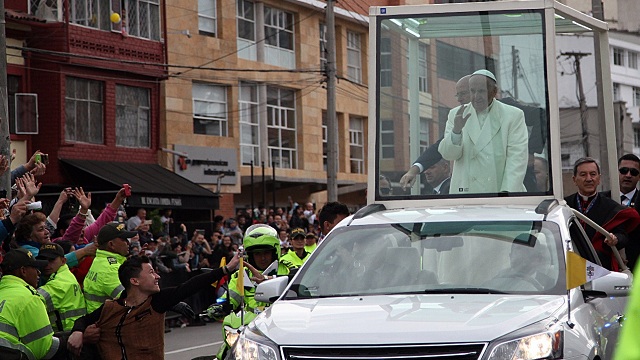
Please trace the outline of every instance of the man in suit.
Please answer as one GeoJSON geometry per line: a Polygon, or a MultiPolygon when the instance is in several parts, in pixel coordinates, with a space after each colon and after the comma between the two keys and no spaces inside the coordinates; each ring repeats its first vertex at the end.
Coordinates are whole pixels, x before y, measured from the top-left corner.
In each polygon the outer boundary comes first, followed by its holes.
{"type": "Polygon", "coordinates": [[[430,146],[423,152],[405,175],[401,178],[400,183],[404,191],[414,184],[416,175],[420,173],[424,173],[426,178],[426,182],[430,185],[429,194],[449,194],[450,170],[449,162],[443,159],[438,150],[438,146],[441,140],[439,140],[430,146]]]}
{"type": "Polygon", "coordinates": [[[583,223],[584,230],[591,241],[598,255],[603,266],[607,269],[617,271],[619,268],[610,247],[615,246],[619,249],[624,248],[629,242],[628,234],[640,224],[640,215],[632,209],[623,206],[596,191],[600,183],[600,168],[595,159],[588,157],[577,159],[573,168],[573,180],[579,191],[564,198],[569,206],[579,211],[611,233],[609,239],[605,239],[603,235],[583,223]]]}
{"type": "MultiPolygon", "coordinates": [[[[422,173],[437,162],[442,159],[442,157],[437,150],[441,139],[432,145],[423,153],[403,176],[400,180],[400,185],[404,191],[414,185],[417,174],[422,173]]],[[[460,105],[449,111],[449,119],[453,116],[461,106],[470,102],[471,100],[469,89],[469,80],[472,75],[466,75],[459,79],[455,87],[456,93],[455,95],[460,105]]],[[[447,193],[449,188],[447,183],[447,193]]]]}
{"type": "Polygon", "coordinates": [[[493,193],[502,192],[526,192],[523,184],[528,162],[528,134],[523,111],[515,107],[494,100],[498,90],[495,76],[489,70],[478,70],[472,74],[469,80],[469,89],[471,96],[471,106],[465,105],[460,106],[454,115],[450,112],[443,138],[439,145],[439,151],[445,160],[453,161],[453,170],[451,181],[450,193],[455,194],[493,193]]]}
{"type": "MultiPolygon", "coordinates": [[[[640,158],[633,154],[624,154],[618,161],[620,195],[621,205],[634,209],[640,214],[640,205],[639,192],[637,188],[637,184],[640,179],[640,158]]],[[[627,266],[633,271],[640,255],[640,229],[637,230],[629,234],[630,241],[625,248],[626,257],[628,261],[627,266]]],[[[611,191],[601,193],[607,197],[611,197],[611,191]]]]}

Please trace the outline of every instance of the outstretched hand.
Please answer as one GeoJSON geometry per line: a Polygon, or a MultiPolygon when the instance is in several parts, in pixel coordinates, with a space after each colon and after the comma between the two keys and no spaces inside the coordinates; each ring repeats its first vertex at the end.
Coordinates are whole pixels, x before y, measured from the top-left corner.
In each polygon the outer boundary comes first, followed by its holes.
{"type": "Polygon", "coordinates": [[[76,188],[72,190],[73,195],[78,201],[82,209],[87,210],[90,208],[91,204],[91,193],[85,193],[82,187],[78,188],[76,188]]]}

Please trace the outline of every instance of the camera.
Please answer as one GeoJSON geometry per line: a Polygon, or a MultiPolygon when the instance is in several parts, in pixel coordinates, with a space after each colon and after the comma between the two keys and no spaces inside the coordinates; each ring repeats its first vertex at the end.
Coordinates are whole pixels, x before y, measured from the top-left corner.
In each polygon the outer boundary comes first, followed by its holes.
{"type": "Polygon", "coordinates": [[[36,201],[38,202],[33,202],[26,205],[27,210],[38,210],[42,209],[42,205],[41,201],[36,201]]]}

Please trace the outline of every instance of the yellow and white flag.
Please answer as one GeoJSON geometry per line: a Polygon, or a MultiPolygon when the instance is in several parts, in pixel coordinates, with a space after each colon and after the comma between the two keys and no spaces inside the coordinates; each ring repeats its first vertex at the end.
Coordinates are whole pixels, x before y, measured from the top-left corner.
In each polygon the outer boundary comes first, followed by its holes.
{"type": "Polygon", "coordinates": [[[577,254],[571,251],[567,251],[567,259],[566,284],[567,290],[574,288],[598,278],[602,277],[610,273],[610,271],[581,257],[577,254]]]}

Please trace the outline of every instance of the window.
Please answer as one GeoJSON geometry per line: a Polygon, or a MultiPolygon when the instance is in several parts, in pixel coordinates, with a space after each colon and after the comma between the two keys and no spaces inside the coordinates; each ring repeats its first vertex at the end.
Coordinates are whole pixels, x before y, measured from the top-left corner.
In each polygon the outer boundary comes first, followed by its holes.
{"type": "Polygon", "coordinates": [[[144,88],[120,85],[116,85],[116,145],[124,147],[145,148],[150,148],[150,118],[150,89],[144,88]]]}
{"type": "Polygon", "coordinates": [[[380,141],[381,139],[381,158],[386,159],[391,159],[395,158],[394,130],[394,124],[393,120],[387,119],[382,119],[381,122],[380,141]]]}
{"type": "Polygon", "coordinates": [[[70,0],[70,22],[76,24],[104,30],[111,30],[110,14],[111,12],[110,2],[102,0],[70,0]]]}
{"type": "Polygon", "coordinates": [[[216,36],[217,32],[216,4],[216,0],[198,0],[198,26],[200,34],[207,35],[216,36]]]}
{"type": "Polygon", "coordinates": [[[267,120],[268,146],[270,157],[270,164],[274,164],[276,168],[297,168],[297,140],[295,102],[295,98],[294,91],[277,87],[267,86],[267,120]]]}
{"type": "Polygon", "coordinates": [[[123,20],[129,35],[155,40],[160,40],[160,19],[159,0],[125,0],[126,18],[123,20]]]}
{"type": "Polygon", "coordinates": [[[326,67],[327,58],[327,48],[326,29],[326,25],[320,22],[319,27],[319,41],[320,55],[319,53],[320,60],[321,70],[324,71],[326,67]]]}
{"type": "Polygon", "coordinates": [[[294,39],[293,38],[293,14],[275,8],[271,8],[266,6],[264,8],[265,36],[265,45],[272,46],[284,49],[293,50],[294,39]]]}
{"type": "Polygon", "coordinates": [[[428,47],[426,44],[420,43],[418,47],[418,84],[420,92],[428,92],[427,85],[427,67],[428,51],[428,47]]]}
{"type": "Polygon", "coordinates": [[[620,100],[620,84],[618,83],[613,83],[613,87],[612,85],[613,91],[613,100],[616,101],[620,100]]]}
{"type": "Polygon", "coordinates": [[[66,77],[65,92],[65,141],[82,142],[96,144],[103,144],[103,83],[99,81],[70,77],[66,77]]]}
{"type": "Polygon", "coordinates": [[[450,80],[457,82],[461,78],[466,75],[470,74],[479,69],[486,69],[496,74],[495,60],[482,54],[448,44],[442,41],[437,41],[436,45],[437,49],[437,58],[436,60],[439,65],[437,68],[438,77],[443,79],[450,80]]]}
{"type": "Polygon", "coordinates": [[[244,0],[237,0],[237,27],[238,37],[253,42],[255,41],[255,14],[254,5],[252,1],[244,0]]]}
{"type": "Polygon", "coordinates": [[[640,128],[636,127],[635,126],[633,130],[634,134],[634,148],[639,149],[640,149],[640,128]]]}
{"type": "Polygon", "coordinates": [[[640,88],[638,87],[633,87],[633,96],[634,94],[633,102],[633,106],[640,106],[640,88]]]}
{"type": "Polygon", "coordinates": [[[391,40],[388,36],[380,39],[380,87],[388,87],[392,86],[392,63],[391,44],[391,40]]]}
{"type": "Polygon", "coordinates": [[[613,47],[613,64],[616,65],[620,66],[624,66],[624,49],[615,47],[613,47]]]}
{"type": "Polygon", "coordinates": [[[228,127],[227,114],[227,90],[225,86],[214,85],[198,83],[194,83],[192,88],[193,106],[193,115],[194,133],[199,134],[219,136],[227,136],[228,127]]]}
{"type": "Polygon", "coordinates": [[[347,77],[351,80],[360,84],[361,80],[361,38],[360,34],[349,31],[347,33],[347,77]]]}
{"type": "Polygon", "coordinates": [[[429,123],[431,122],[431,118],[420,117],[420,137],[419,135],[420,143],[420,154],[424,153],[430,144],[429,143],[429,123]]]}
{"type": "Polygon", "coordinates": [[[629,68],[636,69],[638,69],[638,53],[633,51],[628,51],[628,64],[629,68]]]}
{"type": "Polygon", "coordinates": [[[364,119],[361,117],[351,117],[349,123],[349,134],[350,156],[350,165],[351,173],[361,174],[365,174],[364,157],[364,119]]]}
{"type": "Polygon", "coordinates": [[[250,83],[240,83],[239,106],[240,145],[241,159],[243,165],[249,165],[253,162],[254,166],[261,162],[260,154],[260,142],[259,119],[257,85],[250,83]]]}

